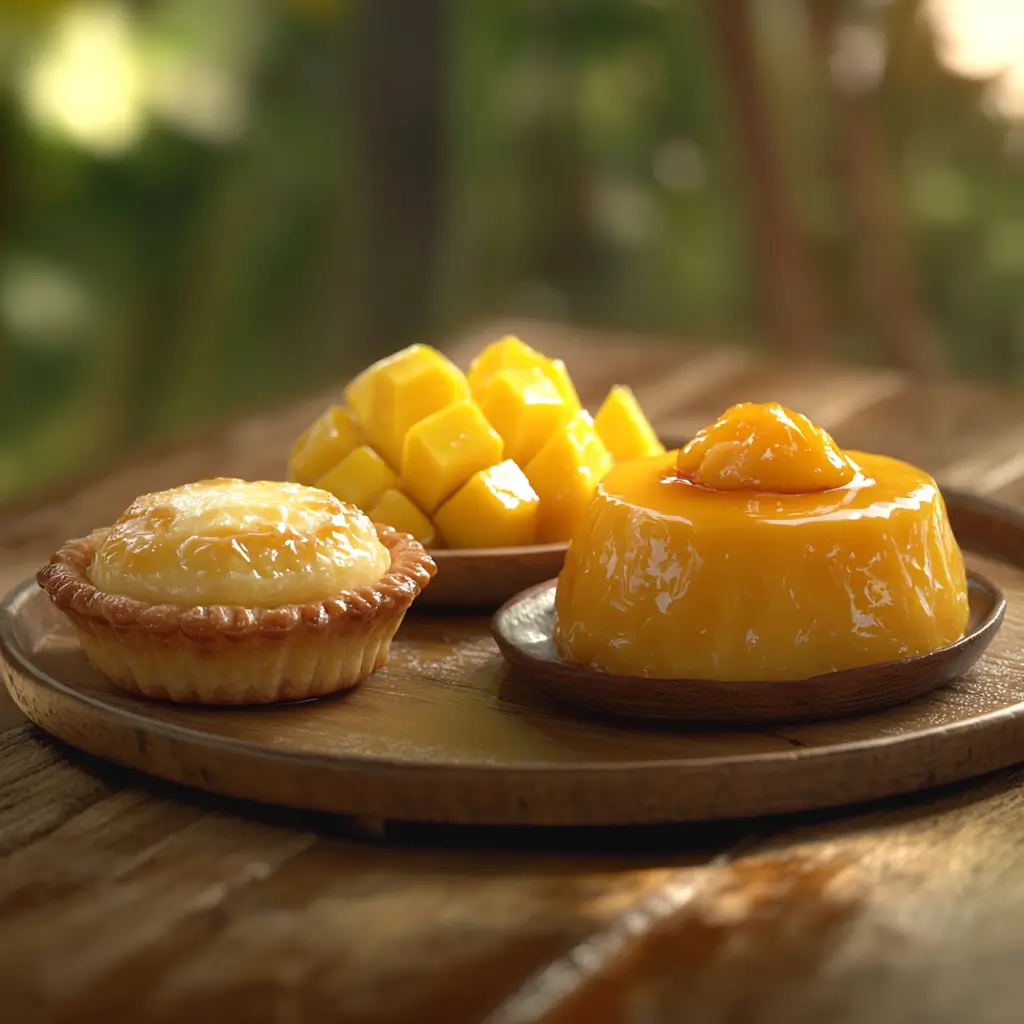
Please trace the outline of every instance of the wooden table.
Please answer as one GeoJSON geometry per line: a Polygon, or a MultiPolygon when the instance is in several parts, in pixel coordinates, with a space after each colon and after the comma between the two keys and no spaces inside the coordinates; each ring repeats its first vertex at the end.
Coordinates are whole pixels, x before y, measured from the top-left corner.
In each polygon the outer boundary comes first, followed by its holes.
{"type": "MultiPolygon", "coordinates": [[[[4,1022],[302,1022],[665,1022],[1019,1022],[1024,1015],[1024,771],[1016,770],[915,798],[843,812],[726,825],[557,834],[394,826],[385,837],[360,834],[359,823],[249,806],[192,793],[96,762],[49,740],[2,703],[0,730],[0,1001],[4,1022]]],[[[618,337],[588,338],[540,325],[525,331],[532,342],[564,357],[590,403],[613,381],[630,382],[665,433],[692,431],[735,400],[778,398],[831,429],[844,446],[882,449],[920,463],[944,481],[1017,500],[1024,499],[1024,399],[966,384],[923,385],[887,371],[783,368],[732,350],[684,349],[618,337]]],[[[291,438],[320,410],[323,396],[280,415],[239,424],[205,443],[132,463],[80,489],[71,500],[8,517],[0,526],[0,579],[5,589],[37,568],[61,539],[108,521],[139,492],[213,474],[275,475],[291,438]]]]}

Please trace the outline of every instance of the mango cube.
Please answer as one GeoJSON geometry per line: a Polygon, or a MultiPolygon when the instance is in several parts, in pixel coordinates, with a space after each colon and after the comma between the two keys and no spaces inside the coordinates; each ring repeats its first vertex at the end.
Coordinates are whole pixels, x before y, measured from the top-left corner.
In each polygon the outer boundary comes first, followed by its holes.
{"type": "Polygon", "coordinates": [[[472,362],[467,375],[470,389],[475,398],[482,391],[493,376],[501,370],[542,368],[545,357],[515,336],[508,336],[488,345],[472,362]]]}
{"type": "Polygon", "coordinates": [[[504,455],[523,467],[533,458],[558,427],[569,418],[562,396],[549,378],[538,368],[521,370],[500,370],[490,379],[479,400],[481,410],[504,441],[504,455]]]}
{"type": "Polygon", "coordinates": [[[293,481],[305,485],[312,485],[332,467],[338,464],[357,447],[363,443],[362,433],[353,416],[340,406],[331,406],[299,437],[292,447],[288,465],[289,478],[293,481]]]}
{"type": "Polygon", "coordinates": [[[624,386],[616,386],[611,389],[594,418],[595,429],[614,460],[620,461],[662,454],[665,450],[631,390],[624,386]]]}
{"type": "Polygon", "coordinates": [[[406,491],[424,511],[430,514],[479,470],[487,468],[501,461],[503,449],[501,437],[489,423],[475,402],[467,400],[447,407],[420,420],[407,433],[401,458],[401,473],[406,491]]]}
{"type": "Polygon", "coordinates": [[[570,415],[574,415],[580,411],[582,407],[578,394],[565,365],[563,361],[559,359],[548,360],[548,375],[559,391],[570,415]]]}
{"type": "Polygon", "coordinates": [[[384,492],[376,504],[366,512],[373,522],[390,526],[399,532],[409,534],[426,547],[435,547],[437,539],[434,525],[407,496],[397,489],[392,488],[384,492]]]}
{"type": "Polygon", "coordinates": [[[317,481],[316,486],[332,493],[341,500],[356,506],[365,512],[379,501],[384,492],[397,486],[397,477],[390,467],[373,448],[363,445],[356,448],[337,465],[317,481]]]}
{"type": "Polygon", "coordinates": [[[522,470],[510,459],[474,474],[437,512],[434,520],[449,546],[464,548],[504,547],[519,546],[532,543],[536,535],[540,505],[539,499],[522,470]]]}
{"type": "Polygon", "coordinates": [[[550,360],[516,337],[508,336],[486,347],[471,364],[468,376],[469,387],[474,398],[481,402],[488,385],[496,374],[504,370],[539,370],[548,377],[562,396],[570,416],[581,408],[577,394],[564,363],[560,360],[550,360]]]}
{"type": "Polygon", "coordinates": [[[449,405],[469,398],[469,388],[465,376],[454,364],[438,351],[425,345],[412,345],[396,354],[374,363],[351,382],[346,390],[346,399],[373,447],[395,468],[400,465],[405,434],[414,424],[449,405]]]}
{"type": "Polygon", "coordinates": [[[525,469],[526,476],[540,499],[540,518],[537,538],[543,543],[569,540],[582,519],[600,481],[611,467],[613,459],[594,428],[593,420],[587,412],[581,411],[559,428],[525,469]]]}

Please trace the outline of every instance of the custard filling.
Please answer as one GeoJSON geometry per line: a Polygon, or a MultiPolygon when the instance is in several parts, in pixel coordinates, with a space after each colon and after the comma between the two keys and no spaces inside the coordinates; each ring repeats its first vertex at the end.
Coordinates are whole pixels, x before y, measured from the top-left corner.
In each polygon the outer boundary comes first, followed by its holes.
{"type": "Polygon", "coordinates": [[[97,551],[87,571],[88,579],[101,591],[150,603],[189,606],[227,605],[270,608],[328,600],[345,591],[378,582],[390,569],[390,556],[366,515],[326,492],[292,483],[215,479],[147,495],[136,500],[116,522],[97,551]]]}

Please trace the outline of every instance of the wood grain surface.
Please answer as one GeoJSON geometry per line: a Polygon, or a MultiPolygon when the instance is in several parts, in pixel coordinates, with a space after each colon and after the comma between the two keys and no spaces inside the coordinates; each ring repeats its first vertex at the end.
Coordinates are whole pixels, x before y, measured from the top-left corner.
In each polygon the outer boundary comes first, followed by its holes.
{"type": "MultiPolygon", "coordinates": [[[[1014,768],[971,783],[856,809],[718,825],[554,832],[391,825],[382,836],[358,821],[268,810],[173,787],[77,754],[26,725],[8,708],[0,748],[0,978],[5,1020],[60,1022],[438,1022],[702,1024],[808,1022],[998,1024],[1020,1021],[1024,992],[1018,952],[1024,901],[1024,771],[1014,768]]],[[[692,430],[731,401],[772,397],[795,406],[834,430],[840,443],[914,458],[945,482],[1014,501],[1024,500],[1024,399],[966,385],[921,385],[895,374],[808,367],[795,372],[730,350],[686,349],[535,325],[498,324],[485,337],[516,327],[539,346],[565,358],[590,403],[614,380],[634,385],[663,432],[692,430]]],[[[132,462],[65,495],[10,513],[0,526],[0,582],[8,587],[31,573],[63,539],[108,521],[139,492],[221,472],[272,476],[292,436],[321,406],[320,396],[300,408],[235,426],[195,445],[132,462]]],[[[1024,662],[1019,640],[1002,655],[1014,670],[1024,662]]]]}

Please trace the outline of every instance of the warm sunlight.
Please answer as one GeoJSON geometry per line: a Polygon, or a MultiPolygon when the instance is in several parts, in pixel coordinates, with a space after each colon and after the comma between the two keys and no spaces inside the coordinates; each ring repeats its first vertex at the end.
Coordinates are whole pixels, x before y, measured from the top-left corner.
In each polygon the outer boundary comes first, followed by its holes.
{"type": "Polygon", "coordinates": [[[940,59],[953,72],[968,78],[993,79],[989,98],[995,111],[1007,117],[1024,117],[1024,5],[1017,0],[929,0],[927,9],[936,35],[936,46],[940,59]]]}
{"type": "Polygon", "coordinates": [[[47,39],[28,63],[21,83],[27,114],[49,132],[98,153],[117,154],[132,148],[146,124],[143,79],[130,15],[122,6],[105,3],[73,6],[59,14],[47,39]]]}

